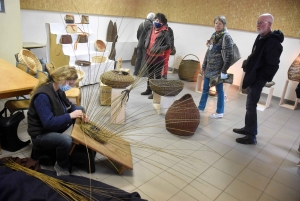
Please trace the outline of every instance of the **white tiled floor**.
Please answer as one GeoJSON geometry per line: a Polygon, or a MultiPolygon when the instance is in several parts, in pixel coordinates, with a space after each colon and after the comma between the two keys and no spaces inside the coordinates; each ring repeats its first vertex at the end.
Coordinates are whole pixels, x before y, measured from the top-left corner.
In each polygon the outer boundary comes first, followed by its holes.
{"type": "MultiPolygon", "coordinates": [[[[221,119],[209,119],[209,114],[215,111],[216,99],[210,97],[205,112],[201,113],[200,124],[194,135],[186,138],[181,138],[170,133],[165,128],[164,115],[158,115],[148,97],[139,95],[145,89],[145,82],[131,91],[129,100],[126,106],[126,113],[127,117],[135,113],[132,118],[143,118],[139,125],[144,125],[144,129],[138,129],[129,133],[128,137],[135,140],[152,146],[150,150],[132,145],[134,167],[132,171],[128,170],[124,171],[123,175],[117,175],[107,159],[98,153],[96,157],[96,172],[90,175],[84,170],[75,168],[72,174],[79,175],[101,181],[127,191],[137,191],[145,199],[152,201],[192,201],[197,200],[236,201],[256,200],[263,201],[275,200],[286,201],[300,201],[300,169],[296,165],[300,159],[297,151],[300,141],[300,115],[299,108],[294,111],[285,108],[279,107],[279,100],[273,98],[270,108],[262,112],[258,110],[259,133],[257,137],[258,145],[243,145],[235,143],[235,138],[242,136],[232,132],[233,127],[243,127],[246,96],[239,94],[236,88],[231,87],[228,94],[229,101],[225,105],[225,116],[221,119]],[[169,151],[164,153],[158,150],[153,150],[154,146],[169,151]],[[142,116],[143,112],[147,112],[147,116],[142,116]],[[177,155],[185,156],[180,159],[177,155]],[[137,113],[137,107],[141,109],[137,113]]],[[[185,89],[175,98],[178,99],[188,93],[192,95],[197,105],[202,94],[195,92],[195,82],[185,82],[185,89]]],[[[3,150],[1,157],[9,156],[30,157],[32,144],[14,153],[3,150]]],[[[24,141],[28,139],[26,119],[19,124],[18,135],[24,141]]],[[[169,74],[168,79],[178,79],[178,74],[169,74]]],[[[130,130],[133,125],[133,121],[128,120],[126,124],[130,130]]],[[[128,62],[123,62],[123,67],[133,69],[128,62]]],[[[6,100],[0,100],[1,109],[6,100]]],[[[54,169],[48,166],[42,168],[54,169]]]]}

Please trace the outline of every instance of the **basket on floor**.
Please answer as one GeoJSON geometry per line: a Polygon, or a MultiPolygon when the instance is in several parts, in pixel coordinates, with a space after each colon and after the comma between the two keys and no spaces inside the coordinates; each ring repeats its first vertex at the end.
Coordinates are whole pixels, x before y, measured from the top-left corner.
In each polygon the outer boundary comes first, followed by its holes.
{"type": "Polygon", "coordinates": [[[165,119],[166,129],[171,133],[176,135],[185,136],[193,135],[198,127],[198,126],[200,122],[200,114],[197,107],[194,102],[193,98],[190,94],[186,94],[178,100],[177,100],[171,105],[166,114],[165,119]]]}
{"type": "Polygon", "coordinates": [[[178,75],[181,80],[183,80],[191,82],[195,82],[197,81],[197,77],[200,72],[201,67],[200,64],[199,58],[195,55],[191,54],[186,55],[182,60],[181,60],[178,71],[178,75]],[[196,57],[198,61],[194,60],[184,60],[185,57],[190,56],[188,55],[192,55],[196,57]]]}
{"type": "Polygon", "coordinates": [[[108,71],[103,73],[100,77],[101,82],[104,84],[109,86],[113,88],[125,88],[130,85],[134,82],[134,77],[130,74],[126,72],[122,71],[121,71],[111,70],[113,71],[108,71]]]}
{"type": "Polygon", "coordinates": [[[28,72],[33,75],[35,75],[37,71],[37,70],[42,71],[43,71],[42,65],[41,64],[38,58],[30,51],[26,49],[22,49],[18,55],[18,57],[19,63],[24,64],[29,67],[30,71],[28,72]]]}
{"type": "Polygon", "coordinates": [[[184,84],[182,81],[178,80],[169,80],[155,79],[151,79],[150,81],[149,79],[150,87],[156,94],[163,96],[175,96],[179,94],[182,90],[184,86],[184,84]]]}
{"type": "Polygon", "coordinates": [[[112,87],[106,85],[101,82],[100,83],[100,105],[107,106],[111,105],[111,99],[112,87]]]}
{"type": "Polygon", "coordinates": [[[106,46],[104,42],[101,40],[96,40],[94,45],[95,45],[96,50],[102,52],[104,52],[106,50],[106,46]]]}

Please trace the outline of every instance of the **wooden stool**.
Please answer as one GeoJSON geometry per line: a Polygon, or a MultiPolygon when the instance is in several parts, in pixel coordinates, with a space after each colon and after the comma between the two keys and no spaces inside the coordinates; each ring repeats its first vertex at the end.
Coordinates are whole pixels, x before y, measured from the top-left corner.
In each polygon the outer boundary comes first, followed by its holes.
{"type": "Polygon", "coordinates": [[[126,90],[125,88],[121,89],[112,88],[111,99],[111,118],[110,122],[114,124],[124,124],[125,122],[125,105],[124,103],[121,107],[121,101],[122,100],[118,99],[122,92],[122,91],[126,90]]]}
{"type": "Polygon", "coordinates": [[[265,104],[258,103],[257,106],[257,110],[263,111],[270,106],[271,101],[274,89],[274,87],[263,87],[268,90],[268,94],[267,99],[265,104]]]}
{"type": "Polygon", "coordinates": [[[176,96],[161,96],[157,94],[154,91],[153,93],[153,105],[156,110],[157,110],[158,114],[166,114],[166,113],[170,106],[174,103],[175,99],[176,96]]]}
{"type": "Polygon", "coordinates": [[[76,106],[80,106],[81,100],[81,93],[79,88],[71,88],[71,89],[65,92],[67,97],[72,103],[78,105],[76,106]]]}
{"type": "Polygon", "coordinates": [[[199,74],[197,78],[196,86],[195,91],[201,93],[202,93],[202,91],[203,87],[202,87],[204,79],[203,75],[199,74]]]}
{"type": "Polygon", "coordinates": [[[286,92],[289,82],[297,82],[295,81],[294,81],[287,79],[284,87],[280,101],[279,106],[294,110],[295,110],[298,104],[299,99],[297,98],[296,97],[294,105],[286,104],[284,103],[284,99],[286,92]]]}

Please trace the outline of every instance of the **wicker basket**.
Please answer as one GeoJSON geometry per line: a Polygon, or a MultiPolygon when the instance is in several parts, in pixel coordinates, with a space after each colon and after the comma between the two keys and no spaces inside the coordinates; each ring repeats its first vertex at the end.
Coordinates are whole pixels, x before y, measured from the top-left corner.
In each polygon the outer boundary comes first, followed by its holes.
{"type": "Polygon", "coordinates": [[[75,84],[77,85],[80,81],[82,81],[85,75],[84,71],[78,70],[76,70],[77,72],[78,77],[75,84]]]}
{"type": "Polygon", "coordinates": [[[291,65],[288,70],[288,79],[291,80],[295,81],[300,82],[300,53],[298,56],[291,65]]]}
{"type": "Polygon", "coordinates": [[[193,135],[198,127],[198,126],[200,122],[200,114],[197,107],[194,102],[193,98],[190,94],[186,94],[181,98],[180,99],[175,101],[168,110],[165,117],[166,129],[173,134],[182,136],[186,136],[193,135]]]}
{"type": "Polygon", "coordinates": [[[179,78],[183,80],[191,82],[195,82],[197,81],[197,77],[200,72],[200,68],[201,68],[199,59],[196,55],[190,54],[188,54],[181,60],[178,71],[179,78]],[[191,55],[195,56],[198,60],[199,61],[193,60],[184,60],[184,58],[188,56],[191,55]]]}
{"type": "Polygon", "coordinates": [[[111,105],[111,99],[112,87],[106,85],[101,82],[100,83],[100,105],[108,106],[111,105]]]}
{"type": "Polygon", "coordinates": [[[125,88],[130,85],[134,82],[134,77],[130,74],[126,72],[121,71],[117,71],[113,70],[112,71],[108,71],[103,73],[100,77],[100,79],[102,83],[109,86],[113,88],[125,88]]]}
{"type": "Polygon", "coordinates": [[[94,44],[97,51],[104,52],[106,50],[106,46],[104,42],[101,40],[96,40],[94,44]]]}
{"type": "Polygon", "coordinates": [[[18,55],[18,57],[19,63],[24,64],[29,67],[30,71],[28,72],[33,75],[35,75],[37,71],[37,70],[42,71],[43,71],[42,65],[41,64],[38,58],[30,51],[26,49],[22,49],[18,55]]]}
{"type": "Polygon", "coordinates": [[[93,56],[92,58],[92,62],[95,63],[101,63],[105,62],[107,58],[103,56],[93,56]]]}
{"type": "Polygon", "coordinates": [[[182,81],[178,80],[168,80],[156,79],[152,79],[149,81],[151,89],[156,93],[162,96],[175,96],[179,94],[182,90],[184,86],[184,84],[182,81]]]}

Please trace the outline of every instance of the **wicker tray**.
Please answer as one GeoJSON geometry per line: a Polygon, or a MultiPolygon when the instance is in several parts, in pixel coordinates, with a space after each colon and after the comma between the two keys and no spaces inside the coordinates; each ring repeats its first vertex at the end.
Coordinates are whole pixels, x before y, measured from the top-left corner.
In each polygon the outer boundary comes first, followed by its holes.
{"type": "Polygon", "coordinates": [[[182,81],[178,80],[166,80],[156,79],[152,79],[149,81],[151,89],[156,93],[162,96],[175,96],[179,94],[182,90],[184,86],[184,84],[182,81]]]}
{"type": "Polygon", "coordinates": [[[29,67],[30,71],[29,72],[30,74],[35,75],[37,71],[37,70],[42,71],[43,71],[42,66],[38,58],[30,51],[26,49],[22,49],[18,55],[18,57],[19,63],[24,64],[29,67]]]}
{"type": "Polygon", "coordinates": [[[96,40],[94,44],[97,51],[104,52],[106,50],[106,46],[104,42],[101,40],[96,40]]]}
{"type": "Polygon", "coordinates": [[[113,70],[112,71],[104,72],[100,77],[101,82],[106,85],[110,86],[113,88],[125,88],[130,85],[134,82],[134,77],[130,74],[126,72],[113,70]]]}
{"type": "Polygon", "coordinates": [[[95,63],[101,63],[105,62],[107,58],[103,56],[93,56],[92,58],[92,62],[95,63]]]}

